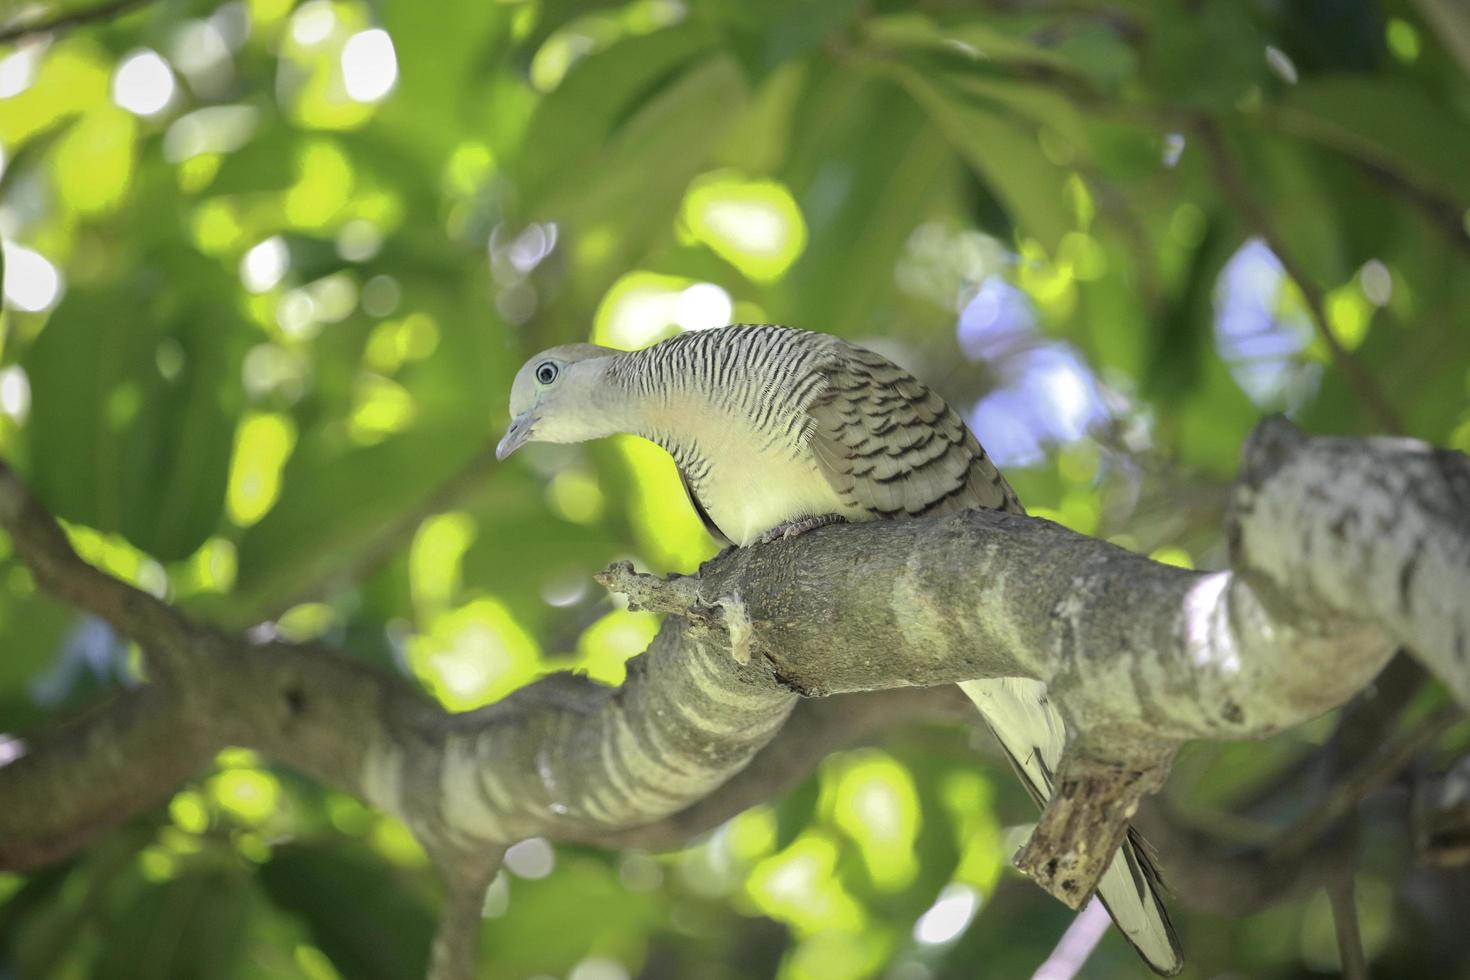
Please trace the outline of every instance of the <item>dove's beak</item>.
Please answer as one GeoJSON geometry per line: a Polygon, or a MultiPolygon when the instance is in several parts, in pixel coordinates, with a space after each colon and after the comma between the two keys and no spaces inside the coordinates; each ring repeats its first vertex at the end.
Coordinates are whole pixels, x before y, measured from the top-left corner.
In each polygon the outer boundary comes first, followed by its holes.
{"type": "Polygon", "coordinates": [[[536,419],[532,412],[528,410],[514,418],[506,432],[496,447],[496,460],[504,460],[529,440],[533,433],[536,419]]]}

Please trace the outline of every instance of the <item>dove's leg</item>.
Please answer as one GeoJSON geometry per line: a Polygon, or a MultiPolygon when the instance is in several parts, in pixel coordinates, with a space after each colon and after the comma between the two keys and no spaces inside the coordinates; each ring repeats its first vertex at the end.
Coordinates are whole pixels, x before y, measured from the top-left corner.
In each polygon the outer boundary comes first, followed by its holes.
{"type": "Polygon", "coordinates": [[[768,543],[772,541],[793,538],[814,529],[834,524],[847,522],[846,518],[837,514],[827,514],[804,517],[794,521],[781,524],[767,531],[758,539],[758,543],[768,543]]]}

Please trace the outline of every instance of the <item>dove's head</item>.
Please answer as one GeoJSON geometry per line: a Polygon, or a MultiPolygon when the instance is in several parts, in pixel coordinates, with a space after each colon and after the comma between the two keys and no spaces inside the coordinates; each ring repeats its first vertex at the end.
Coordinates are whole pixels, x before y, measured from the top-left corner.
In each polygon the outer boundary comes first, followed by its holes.
{"type": "Polygon", "coordinates": [[[527,442],[575,443],[599,437],[618,430],[610,427],[609,402],[604,375],[611,358],[621,352],[591,344],[572,344],[552,348],[535,355],[522,366],[513,383],[510,398],[511,424],[496,448],[497,458],[502,460],[527,442]]]}

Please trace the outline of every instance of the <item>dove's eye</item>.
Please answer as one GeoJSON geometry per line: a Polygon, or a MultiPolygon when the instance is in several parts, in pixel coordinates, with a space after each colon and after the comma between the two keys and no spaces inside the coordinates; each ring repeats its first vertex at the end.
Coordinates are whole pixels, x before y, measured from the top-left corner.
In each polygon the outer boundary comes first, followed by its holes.
{"type": "Polygon", "coordinates": [[[541,384],[548,385],[555,381],[559,373],[558,368],[553,362],[548,361],[541,364],[536,368],[535,376],[537,381],[541,384]]]}

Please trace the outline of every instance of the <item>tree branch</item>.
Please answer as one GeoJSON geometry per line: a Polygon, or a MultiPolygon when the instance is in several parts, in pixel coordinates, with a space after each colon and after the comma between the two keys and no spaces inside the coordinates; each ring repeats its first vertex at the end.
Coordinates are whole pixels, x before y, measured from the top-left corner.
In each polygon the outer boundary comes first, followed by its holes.
{"type": "Polygon", "coordinates": [[[752,806],[779,797],[808,777],[822,760],[835,751],[863,744],[889,731],[919,723],[948,723],[983,727],[972,703],[954,686],[927,688],[903,688],[799,701],[778,735],[752,758],[751,763],[712,792],[686,808],[652,823],[611,833],[590,835],[583,842],[611,848],[636,848],[653,851],[675,850],[717,827],[752,806]]]}
{"type": "Polygon", "coordinates": [[[115,18],[153,1],[151,0],[113,0],[93,7],[70,11],[42,20],[8,26],[0,30],[0,45],[42,34],[53,34],[79,25],[115,18]]]}
{"type": "Polygon", "coordinates": [[[0,869],[30,870],[73,854],[128,817],[159,803],[202,767],[222,745],[186,717],[176,693],[157,686],[147,686],[113,698],[37,736],[9,746],[10,761],[0,765],[0,859],[0,869]]]}
{"type": "Polygon", "coordinates": [[[1362,942],[1355,896],[1353,874],[1350,870],[1325,888],[1332,911],[1339,953],[1344,980],[1368,980],[1369,974],[1368,964],[1362,942]]]}
{"type": "Polygon", "coordinates": [[[1465,716],[1456,708],[1445,708],[1433,714],[1409,733],[1376,753],[1344,778],[1334,782],[1325,799],[1284,832],[1272,845],[1275,856],[1291,856],[1302,852],[1335,824],[1351,814],[1365,797],[1394,778],[1417,757],[1435,743],[1442,734],[1465,716]]]}
{"type": "Polygon", "coordinates": [[[1054,793],[1032,835],[1014,862],[1018,869],[1073,909],[1082,908],[1113,859],[1143,796],[1162,787],[1173,752],[1165,749],[1151,766],[1117,766],[1089,757],[1074,746],[1064,756],[1056,777],[1054,793]]]}
{"type": "Polygon", "coordinates": [[[1171,890],[1191,906],[1220,916],[1244,916],[1283,902],[1306,898],[1342,873],[1343,866],[1351,867],[1356,858],[1353,841],[1343,834],[1331,834],[1315,841],[1305,852],[1290,856],[1271,856],[1266,847],[1244,847],[1218,840],[1162,806],[1141,806],[1134,825],[1158,852],[1163,866],[1168,869],[1171,890]]]}
{"type": "Polygon", "coordinates": [[[451,865],[441,861],[441,867],[446,867],[446,901],[431,949],[427,980],[473,980],[486,890],[501,866],[504,850],[497,848],[483,853],[465,856],[451,865]]]}
{"type": "Polygon", "coordinates": [[[18,553],[25,559],[40,587],[56,597],[107,622],[120,633],[138,642],[149,656],[148,665],[159,679],[169,681],[191,656],[189,651],[200,643],[201,634],[175,609],[158,599],[91,566],[77,555],[64,531],[31,495],[5,463],[0,462],[0,523],[10,535],[18,553]]]}
{"type": "Polygon", "coordinates": [[[1466,755],[1455,762],[1446,772],[1419,779],[1414,786],[1412,821],[1416,851],[1426,862],[1445,867],[1470,865],[1470,755],[1466,755]]]}
{"type": "MultiPolygon", "coordinates": [[[[432,855],[489,855],[526,836],[602,841],[674,818],[719,794],[781,730],[799,694],[833,694],[1012,675],[1040,679],[1076,737],[1060,771],[1143,773],[1096,797],[1101,819],[1069,824],[1061,808],[1043,815],[1053,855],[1103,853],[1136,796],[1162,778],[1162,759],[1187,738],[1234,739],[1268,735],[1337,707],[1370,682],[1399,645],[1409,646],[1463,704],[1470,704],[1470,607],[1470,460],[1403,440],[1309,439],[1282,422],[1267,422],[1249,442],[1227,526],[1234,572],[1200,573],[1164,566],[1041,520],[990,512],[822,529],[790,541],[735,551],[706,565],[700,577],[657,584],[625,573],[622,581],[676,610],[617,690],[555,674],[479,711],[451,716],[408,684],[329,648],[263,643],[204,628],[79,562],[59,530],[8,471],[0,470],[0,520],[44,587],[84,605],[151,649],[169,648],[183,682],[158,686],[178,701],[164,702],[186,736],[162,774],[204,765],[216,744],[241,744],[402,817],[432,855]]],[[[27,755],[0,769],[0,797],[21,802],[0,811],[7,866],[63,852],[95,809],[75,803],[90,787],[47,775],[75,767],[121,767],[95,739],[74,741],[82,755],[41,738],[27,755]]],[[[1072,876],[1072,894],[1092,890],[1085,876],[1072,876]]]]}
{"type": "Polygon", "coordinates": [[[1466,75],[1470,77],[1470,13],[1464,5],[1450,0],[1413,0],[1426,21],[1433,25],[1441,41],[1450,52],[1466,75]]]}

